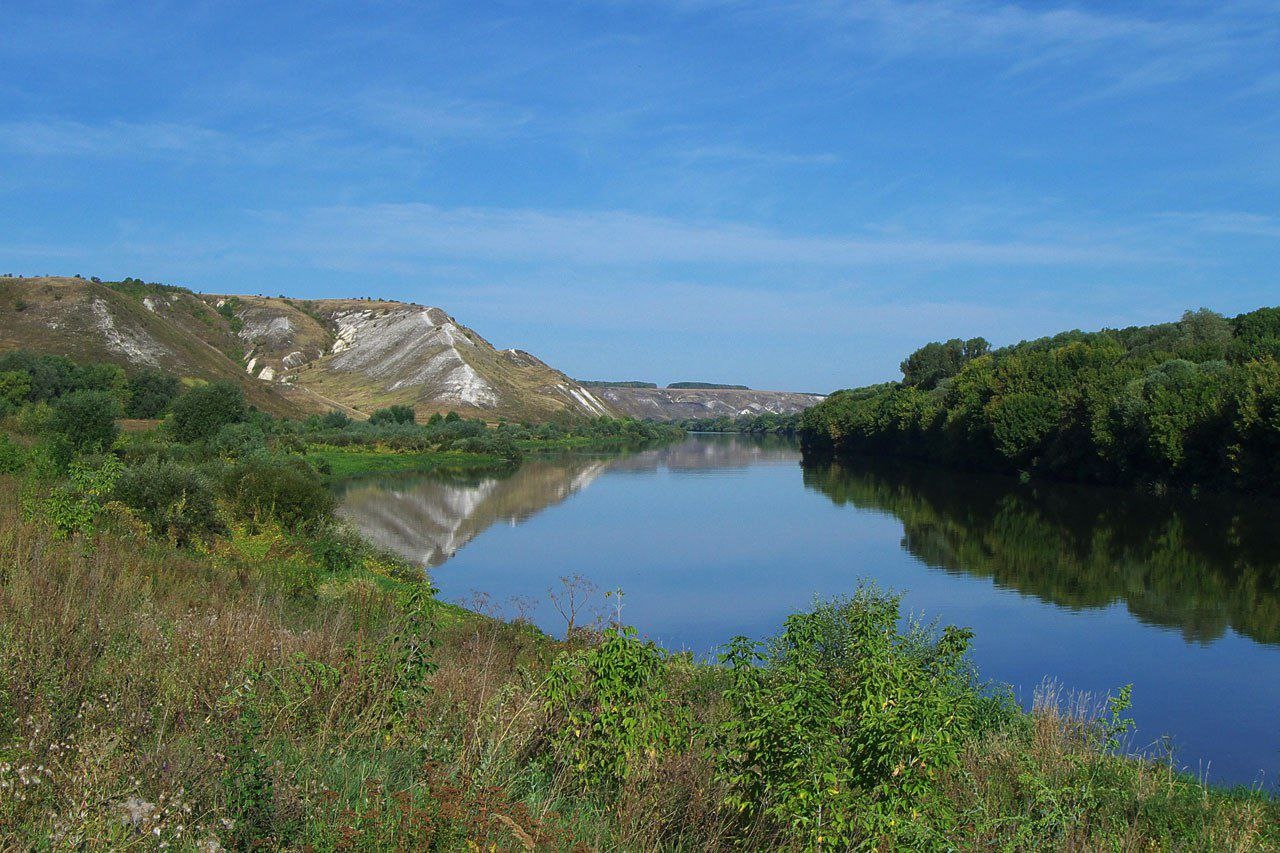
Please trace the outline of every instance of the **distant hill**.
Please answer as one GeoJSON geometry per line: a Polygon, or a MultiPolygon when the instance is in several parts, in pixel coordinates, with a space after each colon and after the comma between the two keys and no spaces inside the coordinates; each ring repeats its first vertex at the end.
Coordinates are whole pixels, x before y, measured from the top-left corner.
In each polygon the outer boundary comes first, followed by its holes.
{"type": "Polygon", "coordinates": [[[728,388],[637,388],[616,386],[595,389],[598,395],[614,410],[621,414],[642,419],[673,421],[731,416],[771,414],[795,414],[824,400],[822,395],[777,391],[765,391],[728,388]]]}
{"type": "Polygon", "coordinates": [[[578,380],[579,383],[585,387],[604,388],[614,387],[629,388],[658,388],[657,383],[638,381],[610,381],[588,380],[578,380]]]}
{"type": "Polygon", "coordinates": [[[26,348],[130,367],[159,367],[189,382],[227,380],[241,383],[250,402],[264,410],[280,414],[341,409],[356,414],[391,404],[410,404],[422,413],[455,410],[465,415],[541,421],[560,414],[598,416],[616,413],[592,391],[523,350],[499,350],[441,309],[400,302],[365,299],[292,300],[288,298],[199,294],[186,289],[137,281],[109,282],[59,277],[22,278],[4,277],[0,279],[0,350],[26,348]]]}
{"type": "Polygon", "coordinates": [[[669,383],[666,388],[685,390],[750,390],[748,386],[744,385],[723,384],[689,381],[669,383]]]}

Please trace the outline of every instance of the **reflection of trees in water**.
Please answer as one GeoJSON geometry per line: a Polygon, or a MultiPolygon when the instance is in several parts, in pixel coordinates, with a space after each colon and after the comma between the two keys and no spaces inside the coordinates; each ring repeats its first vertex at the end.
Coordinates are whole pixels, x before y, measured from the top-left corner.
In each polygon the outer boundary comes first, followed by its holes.
{"type": "Polygon", "coordinates": [[[782,438],[763,439],[732,436],[707,436],[655,449],[625,454],[596,455],[568,454],[529,459],[513,472],[480,475],[410,474],[365,478],[348,482],[338,488],[342,514],[356,524],[374,542],[428,567],[439,566],[495,522],[517,524],[579,492],[606,471],[646,472],[661,469],[676,471],[735,468],[759,464],[796,464],[800,458],[794,442],[782,438]]]}
{"type": "Polygon", "coordinates": [[[1221,637],[1227,626],[1262,643],[1280,643],[1280,505],[1273,501],[1222,495],[1160,498],[1127,491],[1057,484],[1020,484],[1005,478],[947,472],[933,468],[869,461],[805,467],[804,483],[837,503],[892,513],[904,524],[903,548],[933,568],[992,578],[997,584],[1067,608],[1096,608],[1122,600],[1138,619],[1151,624],[1178,628],[1188,640],[1206,641],[1221,637]]]}

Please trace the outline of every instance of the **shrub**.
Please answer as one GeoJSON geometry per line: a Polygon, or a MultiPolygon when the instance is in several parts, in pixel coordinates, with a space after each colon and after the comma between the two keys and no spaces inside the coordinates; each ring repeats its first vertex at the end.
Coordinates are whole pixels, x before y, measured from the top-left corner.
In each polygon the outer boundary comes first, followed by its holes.
{"type": "Polygon", "coordinates": [[[859,838],[894,838],[919,813],[931,810],[945,823],[945,806],[934,788],[942,772],[957,763],[963,740],[973,732],[979,713],[979,694],[974,690],[964,660],[971,632],[950,627],[939,637],[917,627],[903,634],[898,631],[900,597],[863,586],[852,598],[835,600],[789,618],[780,637],[763,646],[737,637],[722,659],[731,667],[732,683],[726,694],[730,707],[717,752],[720,776],[729,789],[727,807],[748,819],[763,817],[799,835],[806,847],[847,848],[859,838]]]}
{"type": "Polygon", "coordinates": [[[144,369],[129,378],[127,387],[128,401],[125,410],[127,417],[144,419],[157,418],[164,414],[181,391],[182,386],[177,378],[161,371],[150,369],[144,369]]]}
{"type": "Polygon", "coordinates": [[[216,435],[223,426],[245,420],[247,413],[242,388],[226,381],[192,388],[173,403],[167,426],[177,441],[186,442],[206,440],[216,435]]]}
{"type": "Polygon", "coordinates": [[[114,496],[135,511],[139,517],[149,525],[154,533],[168,536],[178,544],[185,545],[198,536],[222,531],[223,526],[217,510],[214,492],[208,481],[192,468],[168,461],[150,460],[123,471],[115,485],[114,496]]]}
{"type": "Polygon", "coordinates": [[[554,757],[568,771],[583,790],[606,792],[614,790],[637,771],[655,765],[659,758],[670,754],[688,739],[689,721],[686,711],[669,698],[665,683],[665,653],[653,643],[637,640],[634,629],[609,629],[599,645],[581,652],[564,653],[557,661],[548,677],[546,706],[553,732],[551,739],[554,757]]]}
{"type": "Polygon", "coordinates": [[[255,521],[274,521],[287,529],[314,530],[330,518],[335,504],[334,498],[325,487],[316,472],[302,459],[265,456],[256,456],[230,467],[223,478],[223,491],[237,518],[255,521]]]}
{"type": "Polygon", "coordinates": [[[0,371],[0,402],[16,408],[26,402],[32,387],[30,376],[26,372],[17,370],[0,371]]]}
{"type": "Polygon", "coordinates": [[[56,486],[41,506],[46,518],[58,535],[67,536],[74,533],[89,534],[93,532],[95,519],[106,503],[123,469],[122,465],[113,455],[96,459],[86,458],[70,462],[67,479],[56,486]]]}
{"type": "Polygon", "coordinates": [[[326,413],[319,418],[319,426],[324,429],[344,429],[350,426],[352,422],[351,418],[341,411],[334,410],[326,413]]]}
{"type": "Polygon", "coordinates": [[[229,423],[221,428],[211,442],[211,449],[221,458],[232,460],[244,459],[251,456],[267,452],[268,447],[265,434],[255,423],[229,423]]]}
{"type": "Polygon", "coordinates": [[[369,420],[371,424],[394,423],[414,423],[415,415],[412,407],[404,405],[393,405],[373,412],[369,420]]]}
{"type": "Polygon", "coordinates": [[[108,448],[119,434],[114,420],[120,415],[119,405],[115,397],[105,391],[75,391],[58,399],[53,406],[53,416],[50,427],[65,438],[74,449],[81,452],[108,448]]]}
{"type": "Polygon", "coordinates": [[[26,468],[28,461],[28,453],[24,448],[11,440],[7,434],[0,433],[0,474],[12,474],[20,472],[26,468]]]}

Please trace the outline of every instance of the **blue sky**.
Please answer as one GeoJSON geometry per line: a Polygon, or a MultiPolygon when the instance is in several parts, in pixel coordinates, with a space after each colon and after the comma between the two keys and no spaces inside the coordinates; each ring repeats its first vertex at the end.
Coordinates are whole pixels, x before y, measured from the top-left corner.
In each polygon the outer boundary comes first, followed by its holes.
{"type": "Polygon", "coordinates": [[[981,334],[998,344],[1055,331],[1166,320],[1201,304],[1230,314],[1280,301],[1280,3],[994,3],[953,0],[445,3],[7,2],[0,12],[0,271],[140,277],[210,291],[317,297],[374,295],[440,305],[500,346],[522,346],[579,378],[734,381],[765,387],[820,391],[894,377],[902,355],[930,339],[981,334]]]}

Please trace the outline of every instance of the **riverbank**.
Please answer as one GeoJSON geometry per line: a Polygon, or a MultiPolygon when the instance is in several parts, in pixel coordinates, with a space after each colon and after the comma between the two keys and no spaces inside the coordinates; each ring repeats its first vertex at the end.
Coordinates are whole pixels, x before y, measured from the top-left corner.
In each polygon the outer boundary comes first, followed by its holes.
{"type": "MultiPolygon", "coordinates": [[[[858,843],[921,847],[1266,849],[1280,843],[1280,807],[1264,795],[1204,787],[1164,766],[1116,756],[1125,729],[1123,700],[1098,714],[1082,713],[1047,695],[1033,715],[978,689],[962,667],[964,632],[930,637],[860,632],[859,626],[895,624],[892,598],[873,591],[796,617],[784,643],[794,654],[743,667],[699,665],[614,631],[576,627],[567,643],[530,628],[436,602],[418,569],[337,532],[301,535],[273,523],[235,523],[223,534],[177,548],[118,505],[103,504],[83,533],[59,540],[29,485],[9,476],[0,481],[0,779],[16,796],[0,798],[0,837],[16,848],[42,841],[94,848],[165,842],[171,846],[366,849],[393,847],[536,849],[842,847],[858,843]],[[853,658],[813,656],[812,640],[848,636],[853,658]],[[791,770],[794,749],[808,753],[799,776],[791,770]]],[[[736,659],[769,653],[739,645],[736,659]]]]}
{"type": "Polygon", "coordinates": [[[405,472],[455,471],[481,471],[510,469],[515,463],[496,455],[453,451],[421,451],[366,450],[312,446],[305,454],[307,459],[328,477],[335,480],[365,474],[405,472]]]}

